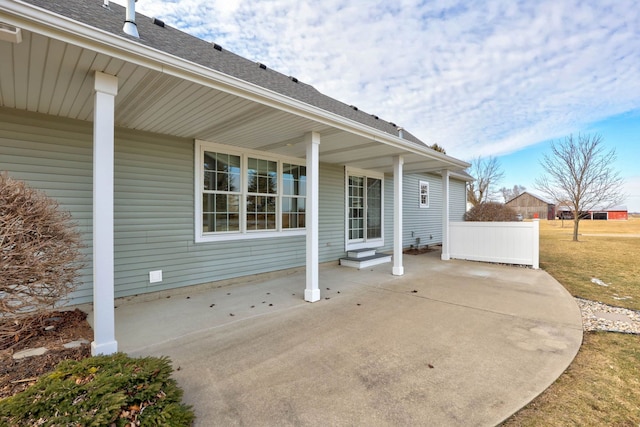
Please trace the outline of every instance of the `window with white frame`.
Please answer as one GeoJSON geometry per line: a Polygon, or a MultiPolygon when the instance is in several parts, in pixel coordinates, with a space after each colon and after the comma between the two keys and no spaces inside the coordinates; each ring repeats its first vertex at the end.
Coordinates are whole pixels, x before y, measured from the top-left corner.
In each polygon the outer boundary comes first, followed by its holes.
{"type": "Polygon", "coordinates": [[[384,203],[383,196],[383,183],[384,175],[377,172],[347,168],[346,173],[346,244],[347,250],[365,247],[378,247],[383,245],[384,225],[383,210],[384,203]]]}
{"type": "Polygon", "coordinates": [[[259,230],[276,230],[277,227],[276,222],[278,195],[278,162],[276,161],[249,157],[247,161],[248,165],[246,171],[247,182],[246,209],[246,228],[248,231],[259,230]]]}
{"type": "Polygon", "coordinates": [[[240,230],[239,212],[241,192],[240,166],[241,162],[240,156],[208,151],[204,151],[203,157],[202,228],[203,232],[236,232],[240,230]]]}
{"type": "Polygon", "coordinates": [[[429,182],[425,181],[419,181],[419,195],[420,199],[419,202],[420,208],[428,208],[429,206],[429,182]]]}
{"type": "Polygon", "coordinates": [[[305,208],[306,210],[306,167],[298,164],[283,163],[282,172],[282,229],[289,229],[304,228],[306,223],[305,208]]]}
{"type": "Polygon", "coordinates": [[[282,234],[287,235],[304,233],[305,223],[306,191],[306,168],[303,161],[292,159],[281,160],[258,152],[240,151],[231,147],[196,140],[196,241],[231,240],[241,238],[267,237],[282,234]]]}

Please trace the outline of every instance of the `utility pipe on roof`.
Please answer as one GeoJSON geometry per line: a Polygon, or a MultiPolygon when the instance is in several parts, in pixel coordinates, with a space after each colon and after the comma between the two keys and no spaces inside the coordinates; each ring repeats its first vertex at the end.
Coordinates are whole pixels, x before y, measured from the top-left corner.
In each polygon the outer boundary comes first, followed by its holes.
{"type": "Polygon", "coordinates": [[[404,139],[404,132],[403,134],[404,129],[402,127],[398,127],[397,129],[398,131],[398,135],[400,139],[404,139]]]}
{"type": "Polygon", "coordinates": [[[135,21],[135,4],[136,0],[128,0],[126,7],[126,13],[125,22],[123,27],[123,31],[127,34],[137,38],[139,38],[139,35],[135,21]]]}

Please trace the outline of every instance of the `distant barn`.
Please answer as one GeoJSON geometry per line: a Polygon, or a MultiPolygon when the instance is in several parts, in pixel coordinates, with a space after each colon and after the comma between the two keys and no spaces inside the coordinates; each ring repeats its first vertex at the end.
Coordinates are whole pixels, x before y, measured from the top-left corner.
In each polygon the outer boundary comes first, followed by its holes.
{"type": "Polygon", "coordinates": [[[601,220],[628,220],[628,211],[626,206],[616,206],[606,209],[595,209],[589,212],[589,217],[586,219],[601,220]]]}
{"type": "Polygon", "coordinates": [[[513,209],[527,219],[536,218],[552,220],[555,219],[556,212],[554,203],[550,203],[540,197],[527,192],[524,192],[505,203],[505,204],[513,209]]]}
{"type": "MultiPolygon", "coordinates": [[[[580,219],[591,220],[628,220],[628,211],[626,206],[615,206],[607,209],[599,208],[587,211],[581,211],[580,219]]],[[[559,219],[573,219],[574,215],[570,207],[563,205],[557,207],[557,215],[559,219]]]]}

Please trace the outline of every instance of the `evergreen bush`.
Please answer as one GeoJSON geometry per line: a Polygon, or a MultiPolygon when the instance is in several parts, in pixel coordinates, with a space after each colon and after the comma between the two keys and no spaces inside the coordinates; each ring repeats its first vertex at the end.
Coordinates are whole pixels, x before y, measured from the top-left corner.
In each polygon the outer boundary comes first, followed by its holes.
{"type": "Polygon", "coordinates": [[[172,371],[170,360],[165,357],[131,358],[121,352],[113,355],[92,357],[77,361],[67,360],[60,363],[53,372],[41,378],[32,386],[25,391],[0,402],[0,425],[15,426],[37,425],[42,426],[128,426],[132,425],[153,426],[190,426],[195,418],[192,409],[181,402],[183,392],[170,376],[172,371]]]}

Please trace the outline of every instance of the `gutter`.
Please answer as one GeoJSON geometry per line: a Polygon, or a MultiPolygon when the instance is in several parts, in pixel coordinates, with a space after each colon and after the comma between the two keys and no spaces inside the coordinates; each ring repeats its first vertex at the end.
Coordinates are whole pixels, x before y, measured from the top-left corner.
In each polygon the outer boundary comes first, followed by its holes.
{"type": "Polygon", "coordinates": [[[8,22],[6,18],[11,18],[12,25],[106,55],[110,56],[169,75],[187,80],[302,117],[384,144],[448,164],[452,169],[466,169],[470,164],[435,151],[425,146],[424,148],[414,145],[401,138],[353,121],[254,84],[169,54],[160,50],[137,43],[131,40],[68,18],[19,0],[0,0],[0,21],[8,22]],[[7,17],[6,13],[13,14],[7,17]]]}

